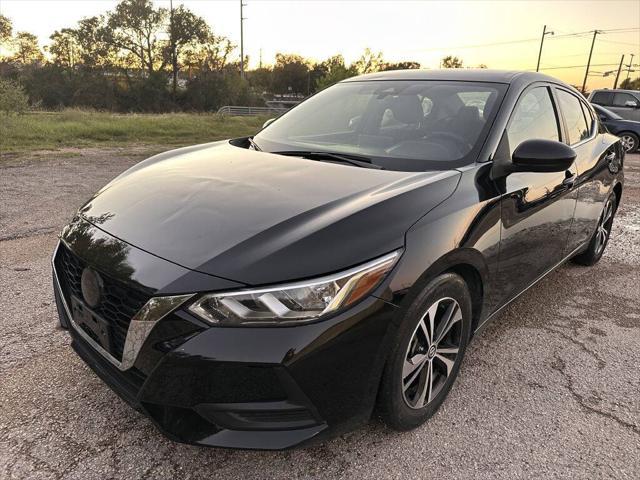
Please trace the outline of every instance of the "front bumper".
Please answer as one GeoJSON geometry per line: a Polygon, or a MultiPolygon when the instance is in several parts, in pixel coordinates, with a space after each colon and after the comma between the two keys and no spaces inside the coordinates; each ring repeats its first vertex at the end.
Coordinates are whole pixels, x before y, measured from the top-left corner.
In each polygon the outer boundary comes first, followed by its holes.
{"type": "MultiPolygon", "coordinates": [[[[397,308],[372,295],[342,314],[320,322],[292,327],[208,327],[185,310],[174,311],[156,325],[142,347],[133,367],[123,371],[108,360],[80,335],[70,321],[63,288],[54,276],[55,293],[61,325],[69,327],[75,351],[103,380],[131,406],[147,415],[164,434],[177,441],[208,446],[261,449],[283,449],[324,439],[351,429],[369,419],[373,408],[397,308]]],[[[163,262],[159,259],[147,257],[148,261],[163,262]]]]}

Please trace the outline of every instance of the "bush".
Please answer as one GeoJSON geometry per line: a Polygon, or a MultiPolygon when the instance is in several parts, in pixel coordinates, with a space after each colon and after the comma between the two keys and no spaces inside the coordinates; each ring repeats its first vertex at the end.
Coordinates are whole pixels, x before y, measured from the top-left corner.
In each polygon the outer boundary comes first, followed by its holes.
{"type": "Polygon", "coordinates": [[[24,90],[18,83],[11,80],[0,78],[0,111],[7,113],[23,113],[28,107],[28,97],[24,90]]]}

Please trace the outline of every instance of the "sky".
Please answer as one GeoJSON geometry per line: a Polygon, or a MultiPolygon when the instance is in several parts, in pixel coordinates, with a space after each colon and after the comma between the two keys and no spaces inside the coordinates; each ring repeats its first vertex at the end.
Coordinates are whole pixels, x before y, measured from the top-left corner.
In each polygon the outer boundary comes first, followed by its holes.
{"type": "MultiPolygon", "coordinates": [[[[490,68],[526,70],[535,69],[544,25],[555,34],[545,36],[540,70],[573,84],[582,84],[594,30],[605,30],[596,37],[587,88],[611,87],[616,73],[605,77],[602,73],[617,69],[622,53],[627,64],[634,53],[635,77],[640,74],[640,0],[560,1],[408,1],[376,0],[372,1],[304,0],[245,0],[244,51],[250,56],[250,67],[257,67],[262,51],[263,64],[273,63],[276,52],[297,53],[315,60],[321,60],[338,53],[342,54],[348,63],[358,58],[366,48],[382,52],[388,61],[411,60],[420,62],[423,68],[438,68],[441,58],[449,54],[459,56],[467,66],[486,65],[490,68]]],[[[74,25],[81,18],[100,14],[113,8],[119,2],[112,0],[0,0],[0,12],[13,20],[14,31],[26,30],[36,34],[44,46],[53,31],[74,25]]],[[[174,6],[182,4],[204,18],[217,34],[228,36],[236,45],[240,43],[239,0],[174,0],[174,6]]],[[[157,6],[169,7],[169,0],[153,0],[157,6]]]]}

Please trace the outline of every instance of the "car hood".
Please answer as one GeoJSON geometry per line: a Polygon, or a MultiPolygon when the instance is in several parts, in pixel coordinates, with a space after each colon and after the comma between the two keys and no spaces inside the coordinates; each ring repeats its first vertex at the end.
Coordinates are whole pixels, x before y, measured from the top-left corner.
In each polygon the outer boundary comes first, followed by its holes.
{"type": "Polygon", "coordinates": [[[403,246],[405,231],[422,216],[453,193],[460,175],[458,171],[420,172],[399,172],[360,168],[346,165],[315,161],[244,149],[224,141],[163,153],[142,162],[122,174],[107,185],[80,209],[80,214],[95,226],[127,243],[186,268],[252,285],[258,285],[304,278],[347,268],[403,246]]]}

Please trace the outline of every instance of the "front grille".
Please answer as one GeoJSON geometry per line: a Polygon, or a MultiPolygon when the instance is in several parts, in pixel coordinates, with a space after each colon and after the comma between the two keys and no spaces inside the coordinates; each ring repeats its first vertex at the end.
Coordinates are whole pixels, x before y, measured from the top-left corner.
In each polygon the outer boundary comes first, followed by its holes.
{"type": "MultiPolygon", "coordinates": [[[[106,273],[100,272],[104,288],[100,302],[97,307],[91,309],[107,323],[111,340],[109,352],[114,358],[121,361],[126,337],[130,322],[132,318],[150,298],[147,294],[134,289],[110,277],[106,273]]],[[[71,306],[71,295],[82,300],[81,281],[82,270],[89,265],[74,254],[61,243],[54,261],[58,277],[67,305],[71,306]]],[[[85,330],[88,335],[93,336],[92,332],[85,330]]]]}

